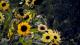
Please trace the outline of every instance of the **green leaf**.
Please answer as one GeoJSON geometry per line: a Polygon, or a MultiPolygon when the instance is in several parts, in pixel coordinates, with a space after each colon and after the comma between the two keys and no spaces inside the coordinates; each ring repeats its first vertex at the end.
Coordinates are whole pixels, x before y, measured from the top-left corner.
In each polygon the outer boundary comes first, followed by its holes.
{"type": "Polygon", "coordinates": [[[23,36],[22,38],[21,36],[19,39],[19,42],[23,42],[24,40],[23,36]]]}
{"type": "Polygon", "coordinates": [[[32,31],[30,32],[34,32],[35,33],[39,31],[35,28],[30,30],[32,31]]]}
{"type": "Polygon", "coordinates": [[[28,39],[30,40],[27,40],[27,44],[30,45],[32,45],[32,39],[28,39]]]}

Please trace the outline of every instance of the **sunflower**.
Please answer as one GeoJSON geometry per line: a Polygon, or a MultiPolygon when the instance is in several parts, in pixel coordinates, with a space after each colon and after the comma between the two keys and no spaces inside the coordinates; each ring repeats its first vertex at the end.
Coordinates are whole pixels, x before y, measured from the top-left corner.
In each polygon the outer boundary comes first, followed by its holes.
{"type": "Polygon", "coordinates": [[[35,1],[37,0],[26,0],[25,4],[28,6],[33,6],[35,1]]]}
{"type": "Polygon", "coordinates": [[[49,34],[53,35],[53,40],[51,41],[55,42],[53,41],[58,42],[60,43],[61,41],[60,35],[61,37],[60,32],[53,30],[52,32],[52,29],[47,29],[49,30],[45,31],[46,32],[49,34]]]}
{"type": "Polygon", "coordinates": [[[53,34],[53,39],[55,42],[59,42],[60,43],[61,42],[61,38],[59,37],[61,37],[60,32],[56,31],[54,31],[53,34]]]}
{"type": "Polygon", "coordinates": [[[25,19],[28,23],[32,18],[32,14],[30,12],[26,12],[28,13],[25,13],[23,19],[24,17],[24,21],[25,19]]]}
{"type": "Polygon", "coordinates": [[[31,19],[35,17],[36,13],[36,11],[34,10],[25,10],[24,15],[24,19],[30,21],[31,19]],[[26,16],[30,18],[26,19],[25,18],[26,16]]]}
{"type": "Polygon", "coordinates": [[[0,13],[0,22],[1,22],[5,19],[1,12],[0,13]]]}
{"type": "Polygon", "coordinates": [[[23,35],[21,36],[25,36],[29,34],[30,34],[30,28],[31,28],[29,24],[25,22],[20,22],[22,23],[18,24],[18,31],[17,29],[18,34],[23,35]]]}
{"type": "Polygon", "coordinates": [[[24,18],[24,13],[20,13],[20,14],[16,12],[14,12],[14,16],[18,19],[20,19],[24,18]]]}
{"type": "Polygon", "coordinates": [[[41,40],[44,42],[51,42],[49,41],[53,40],[53,36],[51,34],[45,33],[44,33],[41,40]]]}
{"type": "Polygon", "coordinates": [[[0,9],[4,11],[7,10],[8,10],[9,6],[9,3],[6,1],[1,1],[0,4],[0,9]]]}
{"type": "Polygon", "coordinates": [[[33,12],[30,10],[26,10],[28,11],[24,10],[23,12],[23,8],[19,8],[18,10],[13,10],[14,15],[16,18],[20,18],[28,22],[36,15],[34,12],[33,10],[33,12]]]}
{"type": "Polygon", "coordinates": [[[47,31],[47,26],[42,24],[39,24],[38,27],[38,31],[43,32],[47,31]]]}
{"type": "Polygon", "coordinates": [[[19,10],[15,9],[13,10],[14,16],[17,18],[23,18],[24,16],[24,9],[22,8],[17,9],[19,10]]]}
{"type": "Polygon", "coordinates": [[[48,45],[59,45],[59,43],[55,42],[54,43],[52,42],[48,45]]]}

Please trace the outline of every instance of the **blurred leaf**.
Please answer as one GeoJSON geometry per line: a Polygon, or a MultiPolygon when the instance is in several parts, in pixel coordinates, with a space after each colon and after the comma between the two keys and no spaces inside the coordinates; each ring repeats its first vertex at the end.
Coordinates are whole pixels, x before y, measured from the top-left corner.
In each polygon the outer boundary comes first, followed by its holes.
{"type": "Polygon", "coordinates": [[[24,42],[24,38],[22,37],[20,37],[19,40],[19,42],[24,42]]]}
{"type": "Polygon", "coordinates": [[[32,31],[30,32],[34,32],[35,33],[39,31],[35,28],[30,30],[32,31]]]}
{"type": "Polygon", "coordinates": [[[1,44],[3,45],[7,45],[9,44],[5,41],[1,44]]]}

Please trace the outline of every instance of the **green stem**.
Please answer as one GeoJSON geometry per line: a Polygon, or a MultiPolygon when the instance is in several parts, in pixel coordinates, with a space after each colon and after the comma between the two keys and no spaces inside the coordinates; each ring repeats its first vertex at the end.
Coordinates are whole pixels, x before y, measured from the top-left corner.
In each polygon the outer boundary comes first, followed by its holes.
{"type": "MultiPolygon", "coordinates": [[[[10,9],[6,15],[7,18],[6,19],[4,23],[4,27],[2,31],[2,32],[7,31],[6,29],[8,28],[10,23],[9,22],[11,21],[12,15],[10,9]]],[[[3,33],[2,34],[3,36],[3,33]]]]}

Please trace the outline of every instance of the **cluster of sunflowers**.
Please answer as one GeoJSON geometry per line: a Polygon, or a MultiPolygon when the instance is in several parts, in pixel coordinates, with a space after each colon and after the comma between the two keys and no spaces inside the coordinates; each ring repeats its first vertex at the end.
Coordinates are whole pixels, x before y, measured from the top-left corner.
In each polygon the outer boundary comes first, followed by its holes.
{"type": "Polygon", "coordinates": [[[21,0],[17,1],[19,0],[13,0],[15,1],[11,0],[10,1],[8,0],[0,0],[0,44],[5,45],[59,45],[61,42],[61,37],[60,39],[61,35],[60,32],[59,32],[55,29],[51,29],[47,27],[49,27],[46,22],[47,20],[45,16],[43,19],[43,16],[38,14],[37,13],[36,9],[35,11],[34,8],[37,4],[38,6],[39,0],[21,0]],[[12,3],[13,2],[15,3],[12,3]]]}

